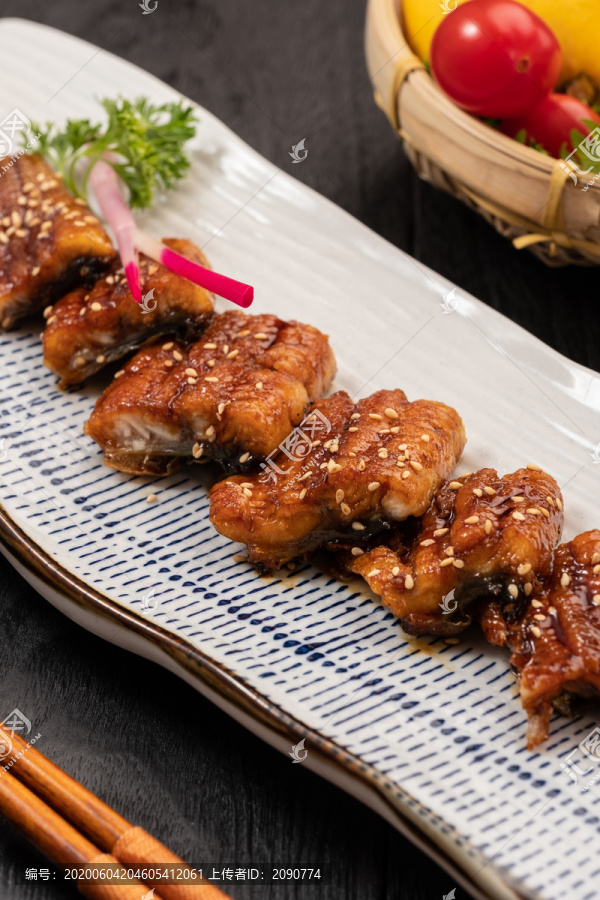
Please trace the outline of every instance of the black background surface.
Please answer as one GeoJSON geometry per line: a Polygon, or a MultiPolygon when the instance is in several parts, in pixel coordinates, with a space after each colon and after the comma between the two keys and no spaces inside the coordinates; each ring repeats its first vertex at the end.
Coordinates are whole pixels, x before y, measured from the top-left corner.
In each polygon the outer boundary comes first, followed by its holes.
{"type": "MultiPolygon", "coordinates": [[[[26,17],[71,32],[143,67],[213,112],[257,151],[339,205],[393,243],[502,312],[569,357],[598,370],[600,364],[597,275],[594,269],[551,270],[526,253],[517,251],[471,211],[417,179],[384,118],[374,104],[363,56],[364,3],[360,0],[203,0],[159,3],[155,14],[143,16],[135,0],[54,0],[44,3],[27,0],[2,0],[2,15],[26,17]],[[304,137],[310,154],[302,165],[291,165],[288,150],[304,137]]],[[[276,900],[393,900],[441,898],[455,882],[375,815],[344,794],[260,742],[174,676],[83,631],[52,609],[0,558],[0,695],[2,716],[16,706],[23,710],[42,734],[39,748],[131,821],[146,828],[191,863],[203,861],[329,864],[333,878],[330,886],[231,887],[233,898],[261,897],[276,900]]],[[[25,900],[80,896],[57,883],[20,884],[26,866],[43,866],[45,861],[0,819],[0,896],[25,900]]]]}

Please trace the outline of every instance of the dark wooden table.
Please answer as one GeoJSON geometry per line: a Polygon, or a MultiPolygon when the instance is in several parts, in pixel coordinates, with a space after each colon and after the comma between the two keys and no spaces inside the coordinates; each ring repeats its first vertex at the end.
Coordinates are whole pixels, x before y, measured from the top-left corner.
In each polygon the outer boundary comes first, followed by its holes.
{"type": "MultiPolygon", "coordinates": [[[[339,205],[399,247],[490,304],[569,357],[600,369],[600,324],[595,271],[572,268],[551,271],[524,251],[519,253],[472,212],[417,179],[382,114],[374,105],[363,56],[364,1],[356,0],[161,0],[154,14],[143,16],[137,0],[2,0],[3,15],[27,17],[73,33],[143,67],[213,112],[256,150],[339,205]],[[293,166],[287,152],[303,137],[311,149],[305,165],[293,166]]],[[[304,863],[330,866],[332,884],[319,886],[235,887],[230,890],[236,900],[253,896],[275,900],[417,900],[441,897],[454,886],[453,880],[370,811],[252,736],[175,677],[88,634],[54,610],[0,558],[0,717],[15,707],[21,708],[43,734],[41,749],[130,820],[145,827],[189,861],[304,863]]],[[[44,867],[44,861],[9,827],[0,821],[0,895],[17,900],[60,898],[79,895],[53,882],[22,883],[25,867],[44,867]]]]}

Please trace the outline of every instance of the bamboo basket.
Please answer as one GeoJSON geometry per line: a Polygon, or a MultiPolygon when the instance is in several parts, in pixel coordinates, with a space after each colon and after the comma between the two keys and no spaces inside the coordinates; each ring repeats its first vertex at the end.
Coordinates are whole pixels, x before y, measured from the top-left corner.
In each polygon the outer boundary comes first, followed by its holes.
{"type": "Polygon", "coordinates": [[[369,0],[366,27],[366,59],[376,99],[404,144],[407,155],[420,177],[445,190],[476,210],[502,234],[511,240],[517,249],[528,248],[548,265],[559,266],[569,264],[590,265],[600,263],[600,180],[586,190],[582,189],[593,176],[578,176],[575,185],[568,165],[538,152],[500,133],[460,109],[440,90],[409,46],[402,29],[401,0],[369,0]]]}

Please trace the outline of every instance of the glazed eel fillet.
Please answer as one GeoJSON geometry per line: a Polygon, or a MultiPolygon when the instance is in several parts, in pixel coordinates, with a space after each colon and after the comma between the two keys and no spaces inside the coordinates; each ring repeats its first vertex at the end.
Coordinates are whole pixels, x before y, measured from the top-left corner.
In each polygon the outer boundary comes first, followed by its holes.
{"type": "Polygon", "coordinates": [[[246,544],[250,561],[265,571],[272,571],[333,539],[359,541],[365,536],[389,527],[389,522],[423,514],[428,507],[434,492],[453,470],[466,442],[463,424],[455,410],[441,403],[424,400],[409,402],[401,390],[382,390],[356,403],[343,391],[311,404],[305,423],[263,467],[241,476],[228,478],[214,486],[210,495],[210,519],[217,531],[234,541],[246,544]],[[318,422],[319,432],[313,430],[318,422]]]}
{"type": "Polygon", "coordinates": [[[465,608],[478,597],[498,597],[507,615],[521,611],[552,567],[553,551],[560,538],[563,523],[562,498],[558,486],[552,477],[533,466],[501,477],[492,469],[483,469],[448,482],[436,493],[428,512],[406,532],[397,532],[375,546],[344,551],[344,563],[351,572],[361,575],[372,589],[400,620],[403,629],[411,634],[454,634],[469,625],[470,617],[465,608]]]}
{"type": "Polygon", "coordinates": [[[82,201],[73,197],[40,155],[23,155],[14,159],[7,157],[0,159],[0,167],[7,167],[0,177],[0,329],[11,329],[20,319],[37,312],[78,285],[92,283],[105,269],[115,254],[111,241],[99,221],[82,201]]]}
{"type": "MultiPolygon", "coordinates": [[[[47,319],[43,340],[45,365],[58,375],[62,389],[79,384],[109,362],[120,358],[152,337],[169,332],[181,334],[187,341],[196,338],[204,329],[213,312],[213,296],[209,292],[170,272],[163,266],[140,254],[140,271],[147,309],[133,300],[119,258],[114,259],[107,273],[90,288],[80,287],[44,311],[47,319]]],[[[179,253],[206,266],[207,262],[200,249],[188,240],[165,239],[164,243],[179,253]]]]}
{"type": "Polygon", "coordinates": [[[310,401],[327,390],[335,373],[335,360],[326,336],[310,325],[283,321],[272,315],[249,316],[237,310],[215,315],[200,341],[186,346],[171,338],[140,350],[115,377],[99,399],[84,431],[102,447],[107,465],[132,474],[163,474],[186,459],[218,459],[225,467],[238,471],[271,453],[300,422],[310,401]]]}
{"type": "Polygon", "coordinates": [[[511,651],[511,663],[516,669],[522,704],[528,715],[529,723],[527,735],[528,748],[532,749],[548,738],[550,719],[553,709],[563,715],[571,715],[588,700],[598,701],[600,694],[600,530],[592,530],[579,535],[569,543],[560,544],[555,553],[553,573],[541,591],[533,595],[525,611],[519,616],[510,616],[498,600],[480,604],[479,620],[487,639],[493,644],[506,645],[511,651]]]}

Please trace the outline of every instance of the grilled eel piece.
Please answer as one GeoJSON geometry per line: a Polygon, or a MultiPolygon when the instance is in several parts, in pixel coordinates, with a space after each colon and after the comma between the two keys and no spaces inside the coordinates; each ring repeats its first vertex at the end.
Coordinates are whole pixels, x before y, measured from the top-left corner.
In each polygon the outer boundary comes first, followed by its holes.
{"type": "Polygon", "coordinates": [[[326,336],[310,325],[283,321],[272,315],[249,316],[237,310],[214,316],[202,339],[187,347],[171,339],[141,349],[115,377],[99,399],[84,430],[103,448],[107,465],[132,474],[163,474],[188,458],[220,460],[227,469],[239,470],[272,452],[299,423],[310,400],[327,391],[335,373],[335,360],[326,336]]]}
{"type": "Polygon", "coordinates": [[[111,241],[99,221],[82,201],[73,197],[41,156],[34,154],[12,159],[8,156],[0,160],[0,166],[9,165],[0,180],[0,329],[8,330],[24,317],[36,313],[78,285],[92,282],[104,271],[115,254],[111,241]]]}
{"type": "Polygon", "coordinates": [[[273,571],[296,557],[303,556],[335,537],[355,541],[389,526],[389,522],[423,514],[431,502],[432,495],[454,468],[466,442],[463,423],[455,410],[441,403],[424,400],[409,402],[401,390],[382,390],[356,403],[344,391],[313,403],[303,424],[262,468],[241,476],[228,478],[214,486],[210,495],[210,519],[216,530],[232,540],[246,544],[250,561],[264,571],[273,571]]]}
{"type": "Polygon", "coordinates": [[[553,709],[563,715],[572,715],[587,702],[600,699],[600,530],[591,530],[558,547],[555,553],[553,571],[541,589],[532,596],[525,610],[518,616],[511,615],[499,600],[481,601],[478,610],[478,617],[486,638],[493,644],[507,646],[511,652],[511,662],[516,670],[521,700],[529,720],[527,736],[528,748],[532,749],[548,738],[550,720],[553,709]]]}
{"type": "MultiPolygon", "coordinates": [[[[185,340],[192,340],[201,334],[212,315],[215,302],[212,294],[142,255],[140,255],[140,271],[145,297],[144,305],[134,303],[119,258],[114,259],[107,274],[100,278],[90,290],[81,286],[44,311],[47,319],[43,340],[45,365],[58,375],[61,389],[79,384],[109,362],[120,358],[152,337],[169,332],[182,333],[185,340]]],[[[206,266],[207,262],[200,249],[188,240],[165,239],[164,243],[179,253],[206,266]]]]}
{"type": "Polygon", "coordinates": [[[494,469],[484,469],[449,482],[437,492],[427,513],[407,531],[393,534],[386,540],[344,552],[344,563],[351,572],[361,575],[372,589],[400,620],[403,629],[411,634],[452,634],[463,630],[471,621],[465,607],[479,596],[499,597],[508,616],[522,610],[529,597],[552,568],[553,552],[561,534],[563,521],[562,498],[557,484],[551,476],[534,466],[500,477],[494,469]]]}

